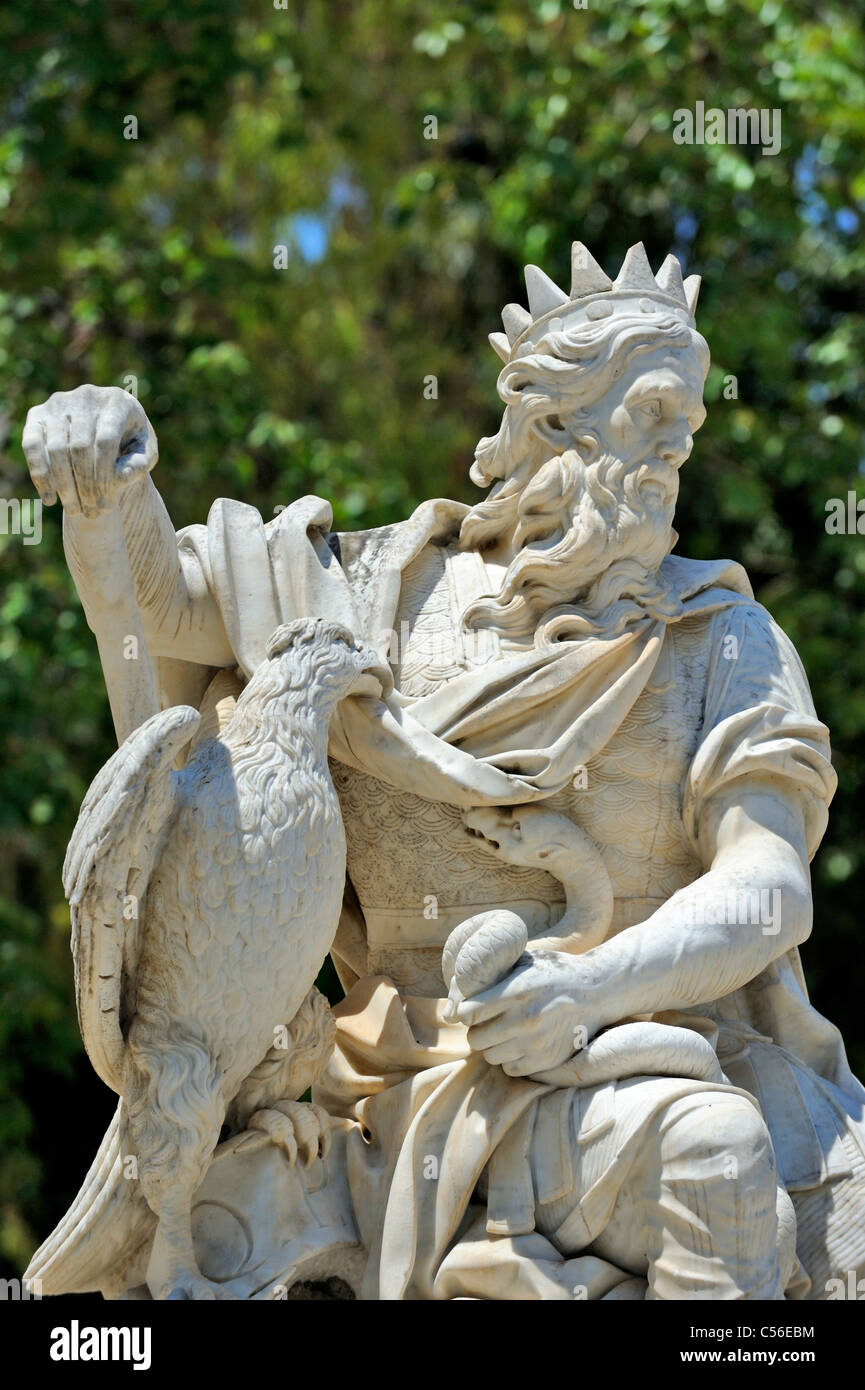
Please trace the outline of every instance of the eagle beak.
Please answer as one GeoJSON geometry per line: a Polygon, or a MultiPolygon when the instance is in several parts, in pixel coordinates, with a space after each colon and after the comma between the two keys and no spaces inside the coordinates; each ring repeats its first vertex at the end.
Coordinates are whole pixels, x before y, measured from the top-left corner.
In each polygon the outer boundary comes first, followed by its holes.
{"type": "Polygon", "coordinates": [[[362,654],[366,659],[362,669],[348,690],[347,695],[371,696],[376,699],[386,699],[393,691],[393,676],[390,668],[386,661],[370,648],[364,648],[362,654]]]}

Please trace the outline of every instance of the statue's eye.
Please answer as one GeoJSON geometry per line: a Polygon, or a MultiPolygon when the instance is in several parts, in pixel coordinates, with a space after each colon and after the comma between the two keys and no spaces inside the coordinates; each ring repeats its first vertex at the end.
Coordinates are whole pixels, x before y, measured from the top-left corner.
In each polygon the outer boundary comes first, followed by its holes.
{"type": "Polygon", "coordinates": [[[643,412],[655,419],[661,418],[662,410],[662,401],[658,398],[654,398],[650,400],[643,402],[639,408],[643,412]]]}

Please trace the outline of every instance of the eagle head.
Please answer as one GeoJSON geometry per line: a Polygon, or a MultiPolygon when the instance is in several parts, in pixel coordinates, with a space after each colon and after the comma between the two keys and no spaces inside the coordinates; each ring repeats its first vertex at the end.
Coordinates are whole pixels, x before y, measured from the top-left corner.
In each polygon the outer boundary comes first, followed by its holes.
{"type": "Polygon", "coordinates": [[[386,663],[371,647],[356,640],[348,628],[336,621],[320,617],[297,619],[276,629],[267,641],[266,650],[271,677],[276,676],[277,687],[272,694],[306,690],[319,706],[334,706],[349,694],[379,695],[380,691],[386,694],[392,689],[392,675],[386,663]]]}

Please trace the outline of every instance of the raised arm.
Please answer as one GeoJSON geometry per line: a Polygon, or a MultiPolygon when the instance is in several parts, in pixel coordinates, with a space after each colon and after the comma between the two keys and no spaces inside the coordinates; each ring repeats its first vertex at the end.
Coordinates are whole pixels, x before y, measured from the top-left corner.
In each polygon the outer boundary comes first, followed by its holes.
{"type": "Polygon", "coordinates": [[[111,577],[103,563],[106,519],[116,508],[121,520],[142,624],[151,653],[211,665],[231,665],[233,656],[218,609],[198,569],[185,570],[179,557],[174,528],[162,499],[149,476],[159,457],[155,432],[138,400],[120,388],[85,385],[70,392],[58,392],[29,412],[21,441],[35,487],[46,506],[60,500],[64,510],[64,544],[68,563],[90,625],[93,629],[101,606],[111,602],[111,577]]]}

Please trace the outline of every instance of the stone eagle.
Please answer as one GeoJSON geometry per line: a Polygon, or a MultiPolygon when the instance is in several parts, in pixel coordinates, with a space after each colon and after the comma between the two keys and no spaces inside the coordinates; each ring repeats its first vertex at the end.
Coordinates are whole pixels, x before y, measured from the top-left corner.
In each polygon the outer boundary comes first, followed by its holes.
{"type": "Polygon", "coordinates": [[[332,1050],[334,1020],[313,983],[334,938],[344,891],[346,849],[343,827],[326,757],[331,713],[378,658],[340,625],[321,619],[302,619],[277,629],[268,642],[266,659],[242,691],[222,732],[208,737],[198,710],[178,705],[155,715],[130,735],[94,780],[84,800],[64,865],[64,885],[70,905],[78,1014],[87,1052],[98,1074],[121,1098],[114,1120],[72,1209],[34,1257],[25,1277],[50,1293],[99,1287],[99,1271],[133,1257],[152,1239],[146,1282],[155,1298],[210,1298],[231,1296],[201,1275],[194,1258],[190,1206],[222,1134],[262,1129],[294,1159],[310,1163],[328,1147],[328,1116],[317,1107],[296,1103],[332,1050]],[[186,750],[182,771],[173,769],[186,750]]]}

